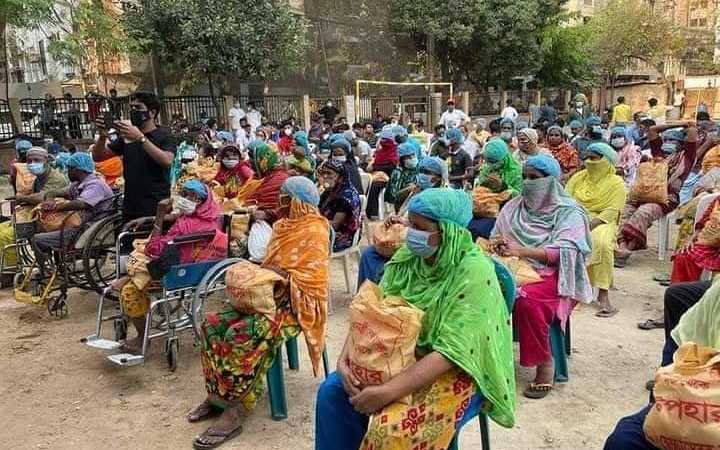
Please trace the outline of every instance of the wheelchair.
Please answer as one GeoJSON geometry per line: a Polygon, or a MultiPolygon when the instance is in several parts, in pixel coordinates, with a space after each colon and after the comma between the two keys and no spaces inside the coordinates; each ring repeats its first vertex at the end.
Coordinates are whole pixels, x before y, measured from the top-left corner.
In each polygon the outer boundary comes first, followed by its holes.
{"type": "Polygon", "coordinates": [[[17,219],[19,211],[14,200],[3,201],[0,207],[0,216],[4,219],[8,219],[12,227],[14,235],[14,242],[3,246],[0,250],[0,276],[14,278],[18,272],[21,272],[23,268],[29,267],[34,261],[31,244],[31,239],[36,231],[34,222],[17,219]],[[10,252],[16,252],[16,263],[11,265],[8,261],[10,252]]]}
{"type": "MultiPolygon", "coordinates": [[[[143,364],[147,358],[150,341],[165,338],[164,354],[170,371],[176,370],[179,347],[179,333],[194,328],[192,309],[193,300],[199,291],[210,295],[209,288],[213,292],[224,291],[224,275],[227,270],[238,259],[221,259],[172,266],[157,284],[147,292],[150,299],[150,304],[145,317],[145,329],[140,354],[132,354],[120,350],[127,336],[127,318],[118,297],[113,294],[111,286],[104,288],[99,298],[94,332],[81,340],[86,345],[109,353],[106,358],[115,364],[126,367],[143,364]],[[113,339],[103,338],[103,325],[107,322],[113,322],[113,339]],[[222,281],[213,283],[211,287],[202,281],[209,277],[222,281]],[[112,312],[107,313],[108,305],[112,308],[112,312]]],[[[149,231],[131,231],[125,230],[118,235],[115,251],[117,256],[115,278],[119,279],[127,273],[127,260],[132,241],[149,236],[149,231]]],[[[206,242],[215,237],[215,231],[180,236],[167,244],[170,246],[206,242]]]]}
{"type": "Polygon", "coordinates": [[[122,224],[122,216],[119,212],[122,195],[118,194],[106,200],[107,205],[88,222],[71,231],[67,225],[70,216],[65,218],[60,229],[60,244],[51,250],[46,262],[46,267],[40,268],[32,250],[31,238],[36,232],[35,222],[19,223],[12,219],[15,232],[15,243],[3,248],[1,273],[5,274],[14,273],[13,285],[16,297],[20,301],[36,304],[45,304],[49,313],[58,318],[64,317],[68,311],[67,304],[68,290],[72,288],[101,292],[113,278],[114,273],[112,264],[115,259],[115,237],[122,224]],[[9,267],[4,264],[7,251],[13,247],[18,255],[17,267],[9,267]]]}

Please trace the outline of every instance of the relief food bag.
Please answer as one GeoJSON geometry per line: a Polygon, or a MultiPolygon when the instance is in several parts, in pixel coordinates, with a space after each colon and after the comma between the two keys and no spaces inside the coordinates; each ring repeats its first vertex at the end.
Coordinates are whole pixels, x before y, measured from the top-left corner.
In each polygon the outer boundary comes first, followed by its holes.
{"type": "Polygon", "coordinates": [[[285,280],[274,271],[262,267],[246,260],[242,260],[232,265],[228,270],[225,276],[226,288],[230,302],[236,310],[242,313],[252,314],[256,313],[269,315],[273,315],[277,312],[274,297],[275,288],[284,288],[285,280]]]}
{"type": "Polygon", "coordinates": [[[668,203],[668,192],[667,188],[668,178],[668,165],[666,161],[656,161],[652,160],[640,164],[638,170],[635,182],[631,190],[629,200],[639,203],[654,203],[662,205],[668,203]]]}

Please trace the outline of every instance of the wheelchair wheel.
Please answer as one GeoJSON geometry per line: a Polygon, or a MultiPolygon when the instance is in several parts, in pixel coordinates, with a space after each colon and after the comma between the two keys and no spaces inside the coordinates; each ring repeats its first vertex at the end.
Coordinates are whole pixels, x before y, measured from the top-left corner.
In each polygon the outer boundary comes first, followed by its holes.
{"type": "Polygon", "coordinates": [[[49,313],[59,319],[63,318],[67,315],[68,311],[66,300],[66,294],[60,293],[56,295],[49,298],[47,304],[47,308],[49,313]]]}
{"type": "Polygon", "coordinates": [[[100,294],[116,276],[115,258],[116,258],[115,252],[116,238],[122,226],[122,216],[119,212],[118,214],[103,219],[103,223],[97,227],[87,239],[87,243],[82,250],[82,256],[84,272],[87,284],[94,290],[100,294]]]}
{"type": "Polygon", "coordinates": [[[171,337],[166,341],[165,350],[166,359],[168,364],[168,369],[172,372],[176,371],[177,365],[177,360],[179,348],[179,342],[177,337],[171,337]]]}
{"type": "Polygon", "coordinates": [[[21,270],[14,275],[13,280],[13,289],[17,289],[21,287],[25,276],[22,270],[21,270]]]}

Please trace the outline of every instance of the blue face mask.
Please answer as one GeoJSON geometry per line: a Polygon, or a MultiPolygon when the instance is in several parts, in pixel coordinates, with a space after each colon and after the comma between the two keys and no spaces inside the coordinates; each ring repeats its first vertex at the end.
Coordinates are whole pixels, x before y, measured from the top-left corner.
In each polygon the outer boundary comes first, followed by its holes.
{"type": "Polygon", "coordinates": [[[39,175],[43,173],[45,169],[45,164],[43,163],[29,163],[27,166],[29,171],[35,175],[39,175]]]}
{"type": "Polygon", "coordinates": [[[434,187],[433,176],[428,174],[423,173],[419,173],[416,177],[416,182],[419,188],[422,190],[428,189],[434,187]]]}
{"type": "Polygon", "coordinates": [[[668,155],[671,154],[675,153],[677,150],[678,144],[674,142],[664,142],[661,147],[663,152],[668,155]]]}
{"type": "Polygon", "coordinates": [[[409,250],[415,255],[424,258],[428,258],[437,252],[438,248],[439,247],[428,244],[428,240],[432,233],[415,229],[411,227],[407,229],[406,244],[409,250]]]}

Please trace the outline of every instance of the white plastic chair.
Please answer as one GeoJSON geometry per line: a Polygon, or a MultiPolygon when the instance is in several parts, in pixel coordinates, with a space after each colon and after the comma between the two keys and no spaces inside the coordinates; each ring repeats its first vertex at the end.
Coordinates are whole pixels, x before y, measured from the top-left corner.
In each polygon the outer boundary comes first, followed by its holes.
{"type": "Polygon", "coordinates": [[[666,261],[667,255],[669,244],[669,228],[671,217],[673,214],[672,212],[658,219],[658,259],[661,261],[666,261]]]}
{"type": "Polygon", "coordinates": [[[361,170],[359,170],[360,177],[363,191],[361,194],[368,195],[370,187],[372,180],[372,176],[368,173],[361,170]]]}
{"type": "MultiPolygon", "coordinates": [[[[361,255],[360,242],[362,231],[362,222],[361,225],[356,231],[353,238],[352,245],[348,248],[338,252],[332,252],[330,257],[331,261],[335,259],[342,259],[346,290],[347,294],[352,294],[357,290],[350,287],[353,286],[351,278],[350,263],[350,256],[357,253],[358,263],[361,255]]],[[[364,218],[367,204],[367,198],[364,194],[360,196],[361,204],[361,216],[364,218]]],[[[329,312],[333,314],[332,299],[330,299],[329,306],[329,312]]]]}

